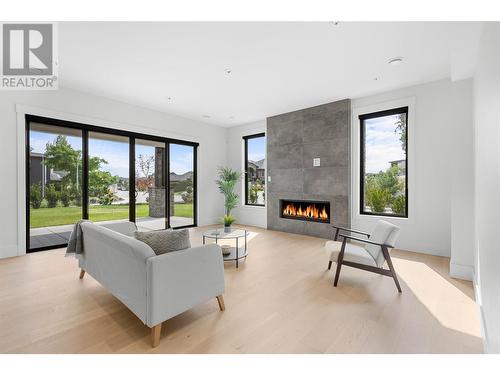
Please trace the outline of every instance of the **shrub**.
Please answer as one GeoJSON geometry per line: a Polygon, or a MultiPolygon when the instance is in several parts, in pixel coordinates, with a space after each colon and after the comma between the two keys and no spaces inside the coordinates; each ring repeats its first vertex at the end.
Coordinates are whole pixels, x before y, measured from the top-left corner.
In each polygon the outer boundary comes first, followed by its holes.
{"type": "Polygon", "coordinates": [[[193,189],[191,186],[187,186],[186,191],[187,192],[182,193],[181,197],[182,197],[184,203],[192,203],[193,201],[193,189]]]}
{"type": "Polygon", "coordinates": [[[69,207],[71,198],[70,194],[68,190],[64,190],[60,193],[60,197],[61,203],[62,203],[64,207],[69,207]]]}
{"type": "Polygon", "coordinates": [[[108,191],[107,193],[103,195],[98,198],[98,201],[100,205],[110,205],[115,201],[117,197],[116,196],[112,191],[108,191]]]}
{"type": "Polygon", "coordinates": [[[59,198],[59,194],[56,190],[55,186],[52,184],[48,184],[45,190],[45,197],[47,201],[47,204],[48,208],[53,208],[57,206],[57,203],[59,198]]]}
{"type": "Polygon", "coordinates": [[[401,215],[405,214],[406,205],[405,196],[403,195],[399,195],[393,200],[392,207],[393,212],[394,212],[401,215]]]}
{"type": "Polygon", "coordinates": [[[367,202],[371,207],[373,212],[379,213],[383,213],[388,202],[390,198],[390,194],[386,191],[381,189],[375,189],[371,189],[367,191],[367,202]]]}
{"type": "Polygon", "coordinates": [[[42,202],[42,198],[41,189],[39,184],[32,184],[30,190],[30,197],[29,195],[30,202],[33,208],[36,209],[40,208],[42,202]]]}

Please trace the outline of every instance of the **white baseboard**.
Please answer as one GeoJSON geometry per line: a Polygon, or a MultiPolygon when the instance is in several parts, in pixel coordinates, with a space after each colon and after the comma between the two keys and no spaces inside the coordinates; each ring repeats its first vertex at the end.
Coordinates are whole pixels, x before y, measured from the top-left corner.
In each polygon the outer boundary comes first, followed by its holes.
{"type": "Polygon", "coordinates": [[[470,281],[473,281],[474,273],[473,267],[471,266],[467,266],[451,262],[450,263],[450,275],[451,277],[470,281]]]}
{"type": "Polygon", "coordinates": [[[0,259],[3,258],[7,258],[16,256],[20,255],[18,253],[18,247],[15,245],[10,245],[8,246],[1,246],[0,249],[0,259]]]}
{"type": "Polygon", "coordinates": [[[478,308],[478,310],[480,321],[480,328],[481,332],[480,332],[482,340],[483,348],[483,352],[485,353],[489,353],[488,350],[488,338],[485,318],[483,309],[482,304],[482,299],[480,290],[475,276],[474,274],[473,280],[473,284],[476,300],[476,304],[478,308]]]}

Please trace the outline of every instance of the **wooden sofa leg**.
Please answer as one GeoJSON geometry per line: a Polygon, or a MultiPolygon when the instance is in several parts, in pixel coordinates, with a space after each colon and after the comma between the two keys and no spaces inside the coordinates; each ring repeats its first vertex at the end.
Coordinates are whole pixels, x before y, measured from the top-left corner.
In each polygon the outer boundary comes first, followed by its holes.
{"type": "Polygon", "coordinates": [[[329,261],[328,266],[328,270],[330,270],[331,269],[332,261],[329,261]]]}
{"type": "Polygon", "coordinates": [[[158,346],[160,342],[160,338],[162,323],[161,323],[157,325],[153,327],[152,327],[151,331],[152,345],[153,347],[157,347],[158,346]]]}
{"type": "Polygon", "coordinates": [[[83,278],[85,274],[85,270],[81,269],[80,272],[79,279],[83,279],[83,278]]]}
{"type": "Polygon", "coordinates": [[[220,310],[220,311],[224,311],[225,310],[225,306],[224,302],[223,295],[220,295],[216,297],[217,299],[220,310]]]}

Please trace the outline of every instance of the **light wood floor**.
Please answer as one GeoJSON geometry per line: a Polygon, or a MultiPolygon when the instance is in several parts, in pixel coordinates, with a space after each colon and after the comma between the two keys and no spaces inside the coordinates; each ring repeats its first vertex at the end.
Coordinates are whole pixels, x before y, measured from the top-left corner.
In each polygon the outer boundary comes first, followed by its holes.
{"type": "MultiPolygon", "coordinates": [[[[232,262],[225,265],[226,289],[225,295],[226,311],[220,312],[215,298],[164,323],[159,347],[152,349],[150,342],[150,331],[126,308],[87,274],[83,280],[78,279],[79,271],[76,260],[63,257],[63,250],[46,251],[22,257],[0,260],[0,353],[11,353],[478,353],[482,351],[478,316],[471,283],[448,277],[448,259],[394,250],[392,256],[404,292],[399,295],[391,278],[345,267],[342,271],[338,288],[332,287],[333,271],[326,272],[327,260],[323,250],[324,240],[310,237],[250,228],[249,257],[237,270],[232,262]]],[[[196,228],[191,233],[193,244],[201,243],[201,231],[207,228],[196,228]]]]}

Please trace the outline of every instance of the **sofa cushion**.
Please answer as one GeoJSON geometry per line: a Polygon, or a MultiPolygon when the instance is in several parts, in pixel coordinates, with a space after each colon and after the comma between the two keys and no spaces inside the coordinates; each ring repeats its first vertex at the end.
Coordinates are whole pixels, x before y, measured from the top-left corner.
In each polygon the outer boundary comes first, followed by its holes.
{"type": "Polygon", "coordinates": [[[144,232],[136,231],[134,234],[136,239],[145,243],[152,248],[156,255],[158,255],[174,251],[183,250],[191,247],[189,233],[188,229],[176,230],[167,229],[169,230],[164,230],[144,232]]]}

